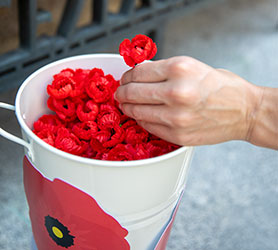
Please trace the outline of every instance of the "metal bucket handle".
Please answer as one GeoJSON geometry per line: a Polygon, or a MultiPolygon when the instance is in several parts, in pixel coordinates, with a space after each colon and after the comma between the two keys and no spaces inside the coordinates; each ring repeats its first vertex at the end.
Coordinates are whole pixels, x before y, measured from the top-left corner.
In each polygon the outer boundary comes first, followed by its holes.
{"type": "MultiPolygon", "coordinates": [[[[27,153],[29,157],[30,157],[32,161],[34,160],[32,146],[31,148],[31,144],[20,138],[4,130],[0,127],[0,135],[11,141],[12,141],[23,146],[28,150],[27,153]]],[[[13,105],[8,104],[1,102],[0,103],[0,108],[2,108],[8,110],[15,111],[15,106],[13,105]]]]}

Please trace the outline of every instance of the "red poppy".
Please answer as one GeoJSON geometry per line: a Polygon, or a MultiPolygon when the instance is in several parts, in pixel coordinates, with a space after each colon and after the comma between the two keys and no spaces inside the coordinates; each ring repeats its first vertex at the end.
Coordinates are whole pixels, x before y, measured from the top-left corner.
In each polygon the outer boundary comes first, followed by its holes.
{"type": "Polygon", "coordinates": [[[35,123],[34,121],[34,128],[35,132],[39,132],[45,129],[53,133],[56,133],[59,127],[60,127],[63,125],[62,122],[57,115],[49,114],[48,115],[44,115],[39,118],[35,123]]]}
{"type": "Polygon", "coordinates": [[[24,174],[24,185],[29,207],[29,212],[34,236],[38,249],[43,250],[57,250],[65,248],[83,250],[106,250],[110,249],[117,250],[128,250],[130,247],[126,239],[128,231],[119,224],[115,218],[103,211],[94,198],[75,187],[59,179],[55,179],[52,181],[48,180],[33,167],[25,156],[23,164],[24,174]]]}
{"type": "Polygon", "coordinates": [[[95,151],[91,146],[89,142],[86,150],[85,150],[83,154],[81,154],[82,157],[91,158],[97,159],[96,158],[98,153],[99,152],[95,151]]]}
{"type": "Polygon", "coordinates": [[[100,111],[98,117],[98,118],[102,115],[113,112],[118,113],[120,115],[121,113],[119,109],[113,105],[112,105],[109,103],[103,103],[105,104],[100,104],[100,111]]]}
{"type": "Polygon", "coordinates": [[[109,140],[111,136],[111,134],[110,132],[106,130],[101,130],[103,131],[97,131],[99,132],[95,133],[94,137],[91,138],[90,144],[91,148],[99,153],[102,153],[107,151],[107,148],[102,145],[109,140]]]}
{"type": "Polygon", "coordinates": [[[129,67],[134,67],[139,63],[143,62],[144,60],[148,60],[152,59],[155,55],[157,51],[157,49],[156,45],[152,40],[152,39],[147,36],[140,34],[134,37],[131,41],[127,39],[124,39],[122,43],[121,43],[119,47],[119,51],[120,55],[122,55],[127,65],[131,66],[129,67]]]}
{"type": "Polygon", "coordinates": [[[150,154],[142,144],[133,145],[129,144],[118,144],[113,148],[105,155],[103,155],[102,160],[125,161],[136,160],[137,160],[149,158],[150,154]]]}
{"type": "Polygon", "coordinates": [[[76,69],[74,77],[73,77],[75,81],[77,84],[73,86],[73,89],[70,94],[71,97],[78,97],[83,99],[87,97],[87,95],[85,91],[84,91],[86,80],[90,72],[90,70],[80,69],[76,69]]]}
{"type": "Polygon", "coordinates": [[[146,142],[148,139],[149,134],[145,129],[138,125],[134,125],[126,128],[125,133],[126,133],[125,142],[131,144],[136,144],[144,142],[146,142]]]}
{"type": "Polygon", "coordinates": [[[80,121],[84,122],[89,121],[94,121],[96,118],[99,111],[98,105],[94,102],[95,101],[90,100],[86,102],[87,103],[78,104],[76,112],[78,117],[80,121]]]}
{"type": "Polygon", "coordinates": [[[86,121],[88,122],[83,122],[75,123],[72,128],[72,132],[80,139],[86,140],[90,140],[92,137],[98,130],[96,122],[92,121],[86,121]]]}
{"type": "Polygon", "coordinates": [[[115,125],[119,125],[121,120],[120,115],[121,117],[121,114],[118,109],[114,106],[107,104],[102,104],[100,107],[100,111],[97,118],[97,123],[100,129],[104,130],[110,128],[111,128],[115,125]]]}
{"type": "Polygon", "coordinates": [[[113,86],[115,79],[110,75],[104,76],[98,68],[96,72],[90,73],[85,86],[87,94],[91,98],[97,103],[102,103],[106,102],[110,99],[112,95],[112,91],[113,91],[111,87],[113,86]],[[111,79],[113,78],[113,82],[111,79]]]}
{"type": "Polygon", "coordinates": [[[47,86],[47,90],[48,94],[54,98],[59,99],[64,99],[68,97],[72,97],[73,98],[78,97],[85,98],[84,91],[84,87],[87,76],[88,77],[90,70],[78,69],[75,71],[71,69],[67,68],[69,69],[62,70],[59,74],[54,75],[53,79],[52,84],[47,86]]]}
{"type": "Polygon", "coordinates": [[[76,116],[76,105],[74,101],[70,99],[60,99],[62,100],[56,99],[50,96],[47,102],[48,107],[56,113],[61,120],[65,122],[69,122],[75,120],[76,116]]]}
{"type": "Polygon", "coordinates": [[[144,144],[136,144],[135,147],[136,152],[135,155],[136,160],[143,159],[151,158],[150,157],[150,152],[145,148],[144,144]]]}
{"type": "Polygon", "coordinates": [[[128,128],[129,127],[137,125],[137,122],[133,119],[127,119],[127,121],[123,123],[121,127],[124,129],[128,128]]]}
{"type": "Polygon", "coordinates": [[[104,75],[104,73],[102,69],[98,68],[95,68],[91,69],[88,75],[89,78],[99,77],[103,77],[104,75]]]}
{"type": "Polygon", "coordinates": [[[64,99],[70,96],[70,94],[73,88],[72,86],[76,84],[73,78],[74,74],[74,71],[71,69],[64,69],[66,70],[62,70],[59,74],[54,75],[54,79],[52,83],[52,84],[47,86],[47,91],[49,95],[57,99],[64,99]]]}
{"type": "Polygon", "coordinates": [[[77,155],[81,155],[86,149],[87,147],[87,143],[83,141],[80,141],[78,137],[77,137],[67,129],[65,128],[59,128],[58,133],[57,131],[57,136],[55,140],[55,147],[66,152],[77,155]]]}
{"type": "Polygon", "coordinates": [[[113,112],[106,114],[99,118],[98,121],[98,125],[100,129],[105,129],[113,127],[113,125],[119,125],[120,123],[120,117],[117,113],[113,112]]]}
{"type": "Polygon", "coordinates": [[[120,81],[119,80],[115,81],[115,80],[113,77],[114,81],[112,81],[112,91],[115,92],[120,85],[120,81]]]}
{"type": "Polygon", "coordinates": [[[109,133],[110,131],[110,138],[106,141],[103,143],[103,147],[107,148],[111,148],[111,147],[115,146],[123,141],[125,137],[125,133],[123,129],[118,125],[117,124],[113,124],[110,128],[109,133]]]}
{"type": "Polygon", "coordinates": [[[36,132],[34,131],[38,137],[47,143],[52,146],[55,146],[55,140],[56,136],[55,136],[54,132],[50,131],[52,130],[46,129],[44,129],[38,132],[36,132]]]}
{"type": "Polygon", "coordinates": [[[135,160],[135,151],[131,144],[117,144],[115,147],[110,150],[106,156],[107,157],[103,157],[104,160],[119,161],[126,161],[135,160]]]}
{"type": "Polygon", "coordinates": [[[120,122],[121,126],[125,123],[130,120],[132,120],[132,118],[128,117],[128,116],[123,114],[122,116],[121,114],[121,121],[120,122]]]}
{"type": "Polygon", "coordinates": [[[169,150],[168,146],[168,143],[166,141],[162,140],[152,140],[145,144],[145,146],[146,150],[150,153],[150,157],[154,157],[162,155],[171,151],[169,150]]]}

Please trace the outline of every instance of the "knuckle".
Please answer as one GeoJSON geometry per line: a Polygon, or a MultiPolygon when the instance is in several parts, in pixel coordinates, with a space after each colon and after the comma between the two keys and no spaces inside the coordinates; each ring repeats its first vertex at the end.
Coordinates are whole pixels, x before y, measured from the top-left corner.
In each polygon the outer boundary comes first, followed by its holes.
{"type": "Polygon", "coordinates": [[[186,98],[185,92],[182,86],[180,86],[177,84],[173,85],[175,86],[171,86],[171,87],[168,91],[168,96],[172,103],[183,103],[185,98],[186,98]]]}
{"type": "Polygon", "coordinates": [[[196,88],[192,87],[192,88],[185,90],[180,94],[183,96],[183,97],[181,101],[184,104],[188,106],[193,106],[197,105],[200,101],[201,100],[201,96],[200,91],[199,92],[196,88]]]}
{"type": "Polygon", "coordinates": [[[190,86],[186,85],[185,87],[181,82],[180,84],[176,84],[176,85],[169,89],[168,94],[169,99],[173,101],[171,102],[175,104],[187,105],[185,106],[190,106],[194,105],[200,101],[201,96],[200,91],[198,91],[196,87],[192,85],[190,86]]]}
{"type": "Polygon", "coordinates": [[[170,74],[181,74],[186,73],[191,70],[192,66],[194,65],[195,61],[193,58],[185,56],[178,56],[180,57],[175,57],[171,58],[169,64],[169,68],[170,74]]]}

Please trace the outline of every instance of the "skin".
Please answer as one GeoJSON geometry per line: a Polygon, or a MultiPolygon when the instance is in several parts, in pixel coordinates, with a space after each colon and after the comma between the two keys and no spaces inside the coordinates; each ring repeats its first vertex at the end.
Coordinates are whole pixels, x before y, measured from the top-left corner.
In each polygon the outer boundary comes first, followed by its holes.
{"type": "Polygon", "coordinates": [[[274,149],[278,149],[278,89],[257,86],[224,69],[215,69],[193,58],[180,56],[141,64],[123,74],[120,82],[120,86],[115,93],[115,98],[119,103],[123,113],[137,120],[140,125],[151,133],[168,141],[176,144],[189,146],[215,144],[232,140],[242,140],[247,141],[255,145],[274,149]]]}

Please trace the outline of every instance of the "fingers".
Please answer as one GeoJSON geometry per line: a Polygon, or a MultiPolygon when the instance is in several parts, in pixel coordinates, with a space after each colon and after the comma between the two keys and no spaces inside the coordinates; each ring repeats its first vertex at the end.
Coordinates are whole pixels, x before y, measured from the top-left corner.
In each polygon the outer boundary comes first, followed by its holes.
{"type": "Polygon", "coordinates": [[[120,84],[123,85],[132,82],[147,82],[145,83],[152,82],[161,82],[167,79],[167,60],[159,60],[157,61],[149,62],[138,65],[134,68],[124,73],[120,81],[120,84]]]}
{"type": "Polygon", "coordinates": [[[193,58],[186,56],[178,56],[167,59],[149,62],[138,65],[134,68],[124,73],[119,83],[122,85],[132,82],[162,82],[169,79],[178,79],[185,76],[189,79],[193,77],[193,81],[197,77],[201,78],[209,71],[213,69],[211,67],[193,58]]]}
{"type": "Polygon", "coordinates": [[[156,83],[129,83],[129,84],[121,86],[119,86],[114,96],[116,100],[120,103],[129,103],[148,104],[164,104],[163,100],[165,99],[163,93],[164,91],[161,85],[156,83]]]}
{"type": "Polygon", "coordinates": [[[125,104],[121,104],[120,107],[123,113],[128,116],[138,121],[142,121],[154,123],[158,123],[166,126],[170,126],[170,122],[169,115],[170,113],[165,105],[141,105],[125,104]]]}

